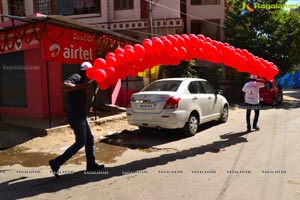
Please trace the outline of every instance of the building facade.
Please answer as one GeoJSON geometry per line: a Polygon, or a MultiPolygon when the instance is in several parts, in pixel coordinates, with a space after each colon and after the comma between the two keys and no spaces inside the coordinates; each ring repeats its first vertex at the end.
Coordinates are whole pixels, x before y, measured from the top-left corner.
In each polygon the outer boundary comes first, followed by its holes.
{"type": "MultiPolygon", "coordinates": [[[[224,37],[223,29],[225,0],[66,0],[62,1],[56,0],[0,0],[0,12],[5,15],[14,16],[33,16],[39,13],[50,16],[63,16],[67,19],[74,20],[92,27],[119,33],[141,41],[142,39],[171,34],[180,34],[184,33],[203,34],[214,39],[223,41],[224,37]]],[[[28,28],[28,38],[23,39],[21,49],[17,44],[11,52],[8,47],[0,52],[0,59],[2,63],[1,74],[2,79],[0,84],[1,94],[6,94],[1,96],[0,113],[38,117],[49,117],[49,113],[54,116],[62,115],[64,108],[65,97],[59,90],[62,81],[78,69],[79,64],[86,59],[92,61],[98,57],[104,57],[107,52],[107,48],[103,50],[103,45],[112,46],[111,51],[118,45],[107,44],[98,39],[97,45],[92,45],[92,51],[88,46],[80,51],[80,46],[78,52],[85,52],[89,57],[70,63],[68,59],[56,60],[48,60],[43,53],[56,41],[48,37],[58,31],[54,30],[51,34],[44,34],[42,38],[38,38],[39,34],[34,34],[35,42],[28,42],[34,32],[32,27],[24,26],[28,28]],[[25,66],[20,70],[10,70],[14,67],[25,66]],[[7,90],[7,86],[14,87],[15,91],[7,90]],[[51,75],[47,78],[47,69],[51,75]],[[10,85],[14,77],[16,82],[10,85]],[[52,41],[49,45],[45,41],[52,41]],[[50,109],[49,103],[53,102],[50,109]]],[[[133,92],[139,91],[143,86],[143,80],[132,77],[128,79],[119,81],[117,86],[113,86],[106,91],[100,91],[102,103],[114,104],[126,107],[130,96],[133,92]]],[[[12,33],[18,21],[1,16],[3,39],[10,33],[3,31],[11,26],[12,33]]],[[[70,43],[61,42],[61,45],[68,45],[71,53],[76,47],[70,43]]],[[[1,41],[1,48],[9,44],[3,41],[1,41]]],[[[70,33],[64,33],[69,37],[70,33]]]]}

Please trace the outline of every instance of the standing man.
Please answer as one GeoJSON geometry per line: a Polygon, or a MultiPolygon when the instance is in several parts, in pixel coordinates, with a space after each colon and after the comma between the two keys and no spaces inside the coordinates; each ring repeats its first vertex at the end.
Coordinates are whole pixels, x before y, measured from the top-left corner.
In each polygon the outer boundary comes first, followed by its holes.
{"type": "Polygon", "coordinates": [[[251,110],[254,110],[255,114],[253,122],[253,129],[258,130],[259,130],[259,127],[257,125],[259,117],[260,110],[260,106],[259,102],[260,102],[259,92],[260,88],[264,87],[265,84],[263,82],[265,81],[260,81],[256,80],[257,78],[257,76],[252,75],[251,74],[250,79],[252,79],[243,86],[242,90],[244,93],[244,99],[246,107],[246,116],[247,128],[247,132],[250,132],[251,130],[251,121],[250,123],[251,117],[251,110]]]}
{"type": "Polygon", "coordinates": [[[83,62],[80,67],[79,73],[76,73],[63,82],[61,88],[63,92],[68,92],[68,101],[67,118],[70,125],[74,132],[75,136],[75,143],[68,148],[63,154],[54,159],[49,161],[49,164],[52,170],[53,174],[57,177],[59,176],[59,168],[69,159],[85,145],[86,160],[87,162],[86,171],[97,171],[103,169],[105,165],[99,165],[95,162],[94,149],[94,138],[91,132],[89,124],[88,125],[86,110],[87,112],[87,94],[86,94],[90,84],[94,80],[89,80],[86,75],[86,70],[94,66],[89,62],[83,62]]]}

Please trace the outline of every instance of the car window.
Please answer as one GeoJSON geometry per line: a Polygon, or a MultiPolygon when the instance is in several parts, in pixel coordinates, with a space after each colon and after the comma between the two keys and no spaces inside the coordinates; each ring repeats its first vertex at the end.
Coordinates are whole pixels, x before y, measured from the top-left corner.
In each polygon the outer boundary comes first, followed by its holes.
{"type": "Polygon", "coordinates": [[[190,83],[188,87],[189,92],[192,94],[196,94],[205,93],[202,87],[200,82],[198,81],[194,81],[190,83]]]}
{"type": "Polygon", "coordinates": [[[271,82],[267,82],[264,87],[264,88],[269,89],[273,88],[272,87],[272,83],[271,82]]]}
{"type": "Polygon", "coordinates": [[[205,91],[205,93],[210,94],[214,94],[215,93],[215,89],[214,88],[210,83],[206,81],[202,81],[201,84],[205,91]]]}
{"type": "Polygon", "coordinates": [[[182,81],[174,80],[170,80],[166,81],[159,81],[153,82],[144,88],[142,91],[173,91],[173,92],[177,91],[182,81]]]}

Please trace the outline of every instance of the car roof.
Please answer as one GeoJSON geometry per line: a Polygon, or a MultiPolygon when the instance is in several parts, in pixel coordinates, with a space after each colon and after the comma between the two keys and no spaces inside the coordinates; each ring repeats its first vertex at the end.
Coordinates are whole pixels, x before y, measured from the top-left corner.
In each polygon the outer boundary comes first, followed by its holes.
{"type": "Polygon", "coordinates": [[[185,78],[179,77],[177,78],[167,78],[156,80],[158,81],[173,80],[184,81],[188,80],[186,81],[192,81],[194,80],[197,81],[195,80],[200,81],[207,81],[205,79],[199,78],[185,78]]]}

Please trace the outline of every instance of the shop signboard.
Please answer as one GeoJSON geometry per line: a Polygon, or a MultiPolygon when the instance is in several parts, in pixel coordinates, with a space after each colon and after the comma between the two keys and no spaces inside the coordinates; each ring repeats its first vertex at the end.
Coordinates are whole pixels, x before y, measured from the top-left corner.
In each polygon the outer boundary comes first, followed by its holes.
{"type": "Polygon", "coordinates": [[[74,64],[78,64],[84,61],[88,61],[92,62],[96,57],[96,35],[82,31],[79,31],[68,28],[55,26],[51,25],[48,25],[47,29],[43,36],[43,43],[44,59],[49,62],[66,63],[74,64]]]}

